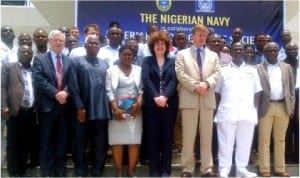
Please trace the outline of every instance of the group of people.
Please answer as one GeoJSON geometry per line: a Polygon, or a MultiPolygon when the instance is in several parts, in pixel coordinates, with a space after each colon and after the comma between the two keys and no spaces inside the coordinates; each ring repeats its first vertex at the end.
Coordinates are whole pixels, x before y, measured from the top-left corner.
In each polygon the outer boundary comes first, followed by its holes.
{"type": "Polygon", "coordinates": [[[256,177],[256,173],[247,170],[252,144],[258,143],[259,165],[260,176],[271,177],[270,154],[271,133],[273,138],[274,170],[276,176],[289,176],[285,167],[285,140],[289,123],[293,122],[292,134],[295,138],[299,133],[299,123],[297,107],[298,98],[295,97],[298,62],[298,46],[289,39],[284,45],[283,51],[287,55],[280,60],[280,48],[276,42],[267,42],[267,35],[259,32],[255,37],[256,48],[241,42],[242,28],[234,28],[232,37],[233,41],[231,45],[222,44],[222,35],[210,32],[205,25],[195,25],[192,30],[192,42],[188,43],[185,32],[177,32],[172,40],[167,32],[152,24],[147,30],[147,44],[132,38],[123,41],[122,29],[116,21],[109,25],[106,41],[100,35],[100,28],[95,24],[88,24],[84,30],[84,46],[79,46],[78,41],[80,33],[77,27],[70,28],[62,27],[48,33],[42,29],[36,29],[33,34],[36,51],[32,50],[32,40],[29,34],[23,33],[18,36],[19,47],[13,52],[14,33],[10,26],[1,27],[2,46],[1,57],[2,62],[1,79],[1,118],[6,121],[7,131],[7,145],[6,149],[8,172],[10,176],[25,176],[29,158],[33,165],[40,164],[42,177],[66,176],[67,151],[71,147],[75,176],[103,176],[107,151],[110,146],[116,170],[116,177],[135,176],[135,168],[138,160],[149,160],[149,177],[171,177],[171,169],[173,144],[182,145],[181,156],[182,172],[181,177],[192,177],[195,170],[195,146],[199,141],[201,163],[200,172],[203,177],[228,177],[231,170],[233,151],[235,150],[236,177],[256,177]],[[128,162],[127,171],[123,170],[124,153],[128,153],[128,162]],[[214,160],[218,158],[218,175],[214,168],[214,160]],[[218,149],[214,151],[213,141],[217,143],[218,149]],[[90,172],[87,166],[91,163],[90,172]],[[254,131],[258,124],[258,132],[254,131]],[[86,155],[87,149],[91,156],[86,155]],[[258,137],[255,142],[255,132],[258,137]],[[215,133],[217,139],[213,139],[215,133]]]}

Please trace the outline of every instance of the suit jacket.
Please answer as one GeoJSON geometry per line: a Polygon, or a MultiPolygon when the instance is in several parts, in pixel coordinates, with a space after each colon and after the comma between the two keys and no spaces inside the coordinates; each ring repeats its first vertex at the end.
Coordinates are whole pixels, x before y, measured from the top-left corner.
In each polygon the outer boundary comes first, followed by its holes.
{"type": "Polygon", "coordinates": [[[5,64],[2,66],[1,75],[1,108],[8,107],[10,111],[10,116],[16,116],[19,111],[20,105],[21,105],[24,93],[24,82],[20,67],[18,63],[19,62],[15,63],[9,63],[5,64]]]}
{"type": "MultiPolygon", "coordinates": [[[[159,96],[160,96],[160,79],[159,68],[155,56],[149,56],[144,59],[144,60],[142,68],[142,72],[143,92],[143,104],[147,106],[156,107],[156,103],[155,103],[153,98],[159,96]]],[[[168,99],[167,103],[169,107],[176,108],[178,108],[178,100],[177,91],[176,91],[178,80],[177,82],[175,71],[175,64],[174,60],[170,58],[166,58],[165,62],[163,66],[162,77],[163,86],[164,86],[162,95],[167,97],[168,99]]]]}
{"type": "MultiPolygon", "coordinates": [[[[283,62],[279,62],[279,65],[282,73],[283,87],[284,97],[285,102],[286,110],[289,116],[293,113],[294,109],[295,101],[295,88],[293,76],[292,69],[289,64],[287,64],[283,62]]],[[[265,62],[258,65],[257,66],[258,73],[260,77],[261,85],[263,89],[260,100],[258,110],[258,116],[260,117],[264,117],[268,110],[269,105],[270,101],[270,86],[268,73],[267,68],[267,63],[265,62]]]]}
{"type": "MultiPolygon", "coordinates": [[[[33,83],[35,88],[39,110],[42,112],[48,112],[52,110],[54,106],[58,103],[55,98],[56,93],[58,92],[57,88],[57,84],[56,73],[55,69],[50,52],[46,52],[48,53],[39,54],[34,57],[33,68],[33,83]]],[[[62,86],[63,90],[68,92],[67,82],[68,76],[67,76],[69,72],[70,60],[67,56],[63,55],[62,54],[63,71],[62,86]]]]}
{"type": "MultiPolygon", "coordinates": [[[[200,95],[193,90],[196,88],[195,84],[200,82],[200,78],[199,67],[197,62],[195,53],[192,46],[189,48],[185,49],[178,52],[175,65],[175,69],[178,81],[179,81],[178,89],[179,93],[179,108],[200,108],[200,95]]],[[[207,81],[210,86],[209,91],[207,95],[201,96],[204,101],[204,107],[211,109],[215,109],[216,105],[215,94],[214,89],[219,76],[220,67],[219,63],[219,59],[218,55],[207,48],[204,48],[203,81],[207,81]]]]}

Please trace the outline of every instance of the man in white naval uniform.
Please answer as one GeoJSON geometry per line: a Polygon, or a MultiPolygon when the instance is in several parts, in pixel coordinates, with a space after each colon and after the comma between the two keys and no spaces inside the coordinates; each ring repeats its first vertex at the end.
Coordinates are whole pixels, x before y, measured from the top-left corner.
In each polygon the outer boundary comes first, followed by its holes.
{"type": "Polygon", "coordinates": [[[220,78],[215,89],[220,98],[219,106],[215,117],[215,121],[217,124],[218,142],[219,146],[218,154],[219,162],[219,172],[221,177],[228,177],[231,168],[233,151],[235,146],[235,152],[236,174],[237,177],[256,177],[256,174],[248,171],[245,167],[248,165],[250,152],[253,136],[254,128],[257,123],[257,111],[256,107],[258,103],[259,93],[262,90],[258,74],[256,68],[248,65],[243,62],[244,47],[242,43],[238,42],[233,44],[231,53],[232,55],[232,62],[221,69],[220,78]]]}

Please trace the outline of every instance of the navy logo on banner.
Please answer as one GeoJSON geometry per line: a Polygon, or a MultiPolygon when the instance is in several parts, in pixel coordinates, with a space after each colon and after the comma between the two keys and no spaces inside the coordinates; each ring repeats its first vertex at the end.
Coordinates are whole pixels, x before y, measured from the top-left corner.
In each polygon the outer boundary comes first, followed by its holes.
{"type": "Polygon", "coordinates": [[[207,12],[211,13],[215,12],[215,4],[214,0],[195,0],[195,11],[198,12],[207,12]]]}
{"type": "Polygon", "coordinates": [[[172,5],[172,1],[170,0],[156,0],[156,6],[160,11],[165,12],[169,11],[172,5]]]}

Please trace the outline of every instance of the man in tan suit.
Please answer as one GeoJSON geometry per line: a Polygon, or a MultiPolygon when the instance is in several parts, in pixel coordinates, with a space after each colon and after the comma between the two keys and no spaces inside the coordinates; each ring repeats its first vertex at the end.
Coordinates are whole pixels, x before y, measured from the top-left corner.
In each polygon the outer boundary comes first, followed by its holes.
{"type": "Polygon", "coordinates": [[[183,171],[180,177],[192,177],[195,165],[194,152],[194,147],[197,130],[198,125],[200,136],[200,145],[201,167],[201,175],[205,177],[212,177],[217,176],[213,171],[212,151],[211,147],[212,143],[212,136],[213,114],[216,104],[214,88],[218,77],[220,68],[218,55],[204,46],[208,33],[207,27],[203,25],[195,25],[192,31],[192,38],[194,43],[191,47],[178,52],[175,65],[176,74],[179,81],[178,89],[179,99],[179,107],[182,113],[182,126],[183,138],[182,161],[183,171]]]}
{"type": "Polygon", "coordinates": [[[258,65],[257,67],[263,90],[259,106],[258,115],[260,119],[259,124],[259,170],[262,177],[270,177],[270,147],[269,149],[271,134],[273,130],[274,150],[274,159],[275,175],[278,176],[288,177],[290,175],[286,172],[285,163],[285,136],[289,121],[289,117],[293,115],[295,99],[294,79],[293,78],[292,68],[287,64],[278,60],[279,46],[274,42],[268,42],[264,48],[264,53],[266,57],[266,61],[258,65]]]}

